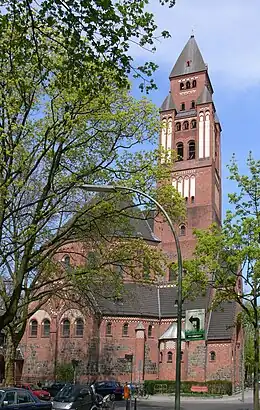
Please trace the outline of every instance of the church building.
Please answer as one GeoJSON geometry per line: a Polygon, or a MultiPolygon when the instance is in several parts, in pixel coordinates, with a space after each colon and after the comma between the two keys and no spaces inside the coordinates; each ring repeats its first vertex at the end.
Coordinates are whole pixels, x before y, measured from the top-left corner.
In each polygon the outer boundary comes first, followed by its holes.
{"type": "MultiPolygon", "coordinates": [[[[78,361],[78,374],[82,380],[88,380],[97,376],[102,380],[116,379],[121,381],[166,380],[175,380],[177,313],[177,291],[171,272],[167,272],[164,282],[157,285],[149,285],[134,283],[126,283],[127,293],[119,301],[97,300],[97,312],[85,311],[77,307],[70,308],[60,311],[50,304],[37,312],[30,320],[20,347],[23,357],[22,379],[28,381],[35,381],[36,376],[41,381],[54,379],[59,363],[69,362],[73,359],[78,361]]],[[[193,34],[179,56],[170,74],[169,92],[160,109],[160,116],[163,125],[159,143],[166,149],[174,149],[177,153],[177,160],[172,171],[172,183],[185,199],[187,208],[187,218],[177,227],[183,258],[191,258],[196,244],[193,232],[194,228],[206,229],[214,222],[221,224],[221,126],[213,99],[213,89],[208,70],[193,34]]],[[[240,385],[242,352],[242,332],[235,320],[240,308],[233,302],[226,302],[217,310],[211,311],[209,307],[215,292],[209,286],[208,293],[191,301],[184,300],[181,365],[181,377],[183,381],[230,380],[234,387],[240,385]],[[200,326],[196,328],[199,319],[200,326]]],[[[174,239],[167,223],[154,223],[153,227],[143,220],[139,228],[144,238],[162,249],[172,260],[176,259],[176,251],[174,239]]]]}

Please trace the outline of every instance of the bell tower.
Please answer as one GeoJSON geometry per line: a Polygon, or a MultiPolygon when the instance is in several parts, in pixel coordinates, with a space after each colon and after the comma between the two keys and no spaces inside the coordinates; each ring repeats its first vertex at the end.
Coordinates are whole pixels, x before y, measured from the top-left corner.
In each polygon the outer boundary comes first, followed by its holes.
{"type": "MultiPolygon", "coordinates": [[[[182,251],[183,259],[191,258],[196,244],[193,232],[195,228],[206,229],[214,222],[221,224],[221,126],[217,116],[213,98],[213,88],[209,77],[208,70],[195,39],[192,35],[181,53],[170,74],[170,91],[159,110],[162,123],[162,128],[160,138],[160,143],[163,148],[176,150],[177,158],[172,173],[172,184],[185,199],[187,210],[186,220],[176,227],[180,240],[182,251]]],[[[160,238],[162,248],[172,259],[176,259],[176,251],[174,241],[167,223],[156,221],[155,226],[155,234],[160,238]]]]}

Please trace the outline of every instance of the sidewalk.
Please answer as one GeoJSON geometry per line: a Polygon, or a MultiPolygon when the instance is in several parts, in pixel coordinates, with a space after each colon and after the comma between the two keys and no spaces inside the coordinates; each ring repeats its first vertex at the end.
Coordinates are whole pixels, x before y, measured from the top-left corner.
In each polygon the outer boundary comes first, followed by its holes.
{"type": "MultiPolygon", "coordinates": [[[[235,403],[236,402],[241,403],[242,401],[242,395],[241,393],[231,396],[215,397],[194,397],[196,396],[188,397],[182,396],[181,398],[181,402],[222,402],[226,403],[227,402],[231,402],[235,403]]],[[[157,394],[152,396],[151,397],[150,395],[148,399],[143,399],[140,401],[145,402],[165,402],[165,403],[174,401],[174,395],[161,395],[157,394]]],[[[253,394],[252,390],[246,390],[244,395],[245,401],[243,402],[248,403],[252,403],[253,401],[253,394]]]]}

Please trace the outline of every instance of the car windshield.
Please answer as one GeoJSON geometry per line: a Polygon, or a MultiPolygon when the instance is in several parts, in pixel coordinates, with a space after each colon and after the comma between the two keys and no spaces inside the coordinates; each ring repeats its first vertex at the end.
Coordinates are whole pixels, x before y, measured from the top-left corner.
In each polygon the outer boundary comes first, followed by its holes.
{"type": "Polygon", "coordinates": [[[74,386],[70,385],[68,385],[64,387],[59,391],[55,397],[55,401],[64,402],[72,402],[76,399],[75,398],[77,392],[74,386]]]}

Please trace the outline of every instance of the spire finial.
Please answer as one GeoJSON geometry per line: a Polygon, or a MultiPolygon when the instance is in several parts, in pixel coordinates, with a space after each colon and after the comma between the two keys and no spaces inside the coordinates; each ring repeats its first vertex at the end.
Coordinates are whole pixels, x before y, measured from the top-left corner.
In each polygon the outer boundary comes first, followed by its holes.
{"type": "Polygon", "coordinates": [[[195,37],[194,36],[194,28],[192,28],[191,34],[191,38],[195,37]]]}

